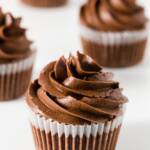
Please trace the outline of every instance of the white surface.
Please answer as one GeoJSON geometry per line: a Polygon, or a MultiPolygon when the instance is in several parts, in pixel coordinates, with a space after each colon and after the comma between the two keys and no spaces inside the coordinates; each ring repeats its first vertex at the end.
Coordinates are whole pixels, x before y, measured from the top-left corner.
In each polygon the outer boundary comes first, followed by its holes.
{"type": "MultiPolygon", "coordinates": [[[[36,63],[34,75],[37,76],[42,67],[50,61],[58,57],[71,51],[75,51],[81,49],[80,46],[78,34],[77,18],[78,14],[78,9],[80,5],[82,0],[72,0],[67,6],[59,8],[45,9],[36,9],[29,7],[24,6],[19,3],[15,0],[0,0],[0,4],[7,10],[11,11],[15,14],[24,17],[23,22],[26,27],[30,29],[29,32],[30,37],[36,41],[36,45],[38,50],[37,62],[36,63]]],[[[150,51],[148,50],[144,61],[140,64],[136,66],[131,68],[121,69],[111,69],[115,74],[115,78],[121,82],[121,86],[124,87],[124,92],[129,98],[130,102],[128,105],[127,111],[125,119],[125,123],[119,141],[117,150],[150,150],[150,144],[149,140],[150,136],[150,51]]],[[[28,122],[26,109],[24,101],[25,98],[20,98],[18,101],[10,102],[0,103],[0,150],[34,150],[34,145],[28,122]]],[[[148,8],[150,5],[150,1],[146,0],[140,1],[148,8]]]]}

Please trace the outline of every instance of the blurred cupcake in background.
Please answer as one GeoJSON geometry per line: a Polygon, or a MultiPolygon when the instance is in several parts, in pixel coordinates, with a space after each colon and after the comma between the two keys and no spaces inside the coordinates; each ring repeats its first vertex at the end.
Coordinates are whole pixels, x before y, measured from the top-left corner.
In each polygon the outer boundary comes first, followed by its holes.
{"type": "Polygon", "coordinates": [[[22,2],[28,5],[36,7],[52,7],[61,6],[67,3],[67,0],[21,0],[22,2]]]}
{"type": "Polygon", "coordinates": [[[69,58],[62,57],[55,61],[48,64],[41,72],[40,77],[31,84],[27,93],[27,103],[29,107],[30,116],[30,120],[36,147],[36,150],[97,150],[115,150],[123,118],[125,105],[127,102],[127,98],[123,95],[118,83],[112,79],[112,73],[104,72],[101,67],[96,64],[89,56],[82,54],[78,52],[76,56],[70,55],[69,58]]]}
{"type": "Polygon", "coordinates": [[[23,95],[26,91],[30,81],[32,72],[33,64],[35,56],[35,52],[36,51],[31,48],[31,41],[27,39],[26,34],[26,29],[25,29],[20,26],[21,20],[21,18],[16,18],[10,13],[4,13],[0,8],[0,101],[2,101],[14,99],[19,97],[23,95]]]}
{"type": "Polygon", "coordinates": [[[135,0],[88,0],[87,3],[82,6],[80,12],[80,29],[81,39],[84,51],[87,54],[94,58],[96,62],[103,66],[110,67],[123,67],[135,65],[141,61],[144,55],[146,45],[148,36],[148,20],[145,16],[144,12],[144,8],[138,5],[135,0]]]}

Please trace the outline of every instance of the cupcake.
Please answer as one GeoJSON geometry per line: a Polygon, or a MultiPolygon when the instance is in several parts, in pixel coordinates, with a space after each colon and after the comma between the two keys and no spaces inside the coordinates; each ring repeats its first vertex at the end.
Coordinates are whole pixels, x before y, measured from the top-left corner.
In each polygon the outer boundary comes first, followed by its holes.
{"type": "Polygon", "coordinates": [[[14,99],[19,97],[23,95],[26,91],[30,81],[33,65],[35,55],[35,51],[31,47],[31,41],[27,39],[26,34],[26,29],[25,29],[20,26],[21,18],[15,18],[12,14],[8,13],[3,13],[1,9],[0,12],[0,101],[2,101],[14,99]]]}
{"type": "Polygon", "coordinates": [[[54,7],[63,5],[68,1],[66,0],[21,0],[22,2],[28,5],[36,7],[54,7]]]}
{"type": "Polygon", "coordinates": [[[144,13],[144,8],[136,4],[136,0],[102,0],[104,1],[98,0],[88,0],[88,2],[81,7],[80,12],[80,28],[81,42],[83,46],[84,52],[90,56],[99,64],[103,66],[110,67],[125,67],[134,65],[142,61],[144,54],[148,36],[148,20],[144,13]]]}
{"type": "Polygon", "coordinates": [[[95,63],[89,56],[77,52],[76,56],[70,55],[68,59],[64,57],[59,58],[59,59],[48,64],[41,72],[39,78],[32,83],[31,84],[27,93],[27,104],[29,108],[29,116],[35,142],[36,148],[38,150],[76,150],[80,149],[85,150],[89,149],[90,150],[115,150],[116,145],[122,123],[124,112],[125,105],[128,99],[122,94],[122,89],[119,88],[119,83],[113,80],[112,79],[112,73],[107,72],[103,72],[102,68],[95,63]]]}

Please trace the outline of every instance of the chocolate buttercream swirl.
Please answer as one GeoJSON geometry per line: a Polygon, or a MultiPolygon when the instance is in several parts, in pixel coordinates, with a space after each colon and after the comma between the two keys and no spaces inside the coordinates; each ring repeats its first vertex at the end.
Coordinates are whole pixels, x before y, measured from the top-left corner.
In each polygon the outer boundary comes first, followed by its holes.
{"type": "Polygon", "coordinates": [[[87,25],[88,26],[98,30],[107,31],[113,31],[132,30],[137,30],[145,28],[146,24],[148,20],[145,16],[144,12],[144,8],[140,6],[136,3],[136,0],[88,0],[88,2],[81,8],[80,15],[81,22],[87,25]]]}
{"type": "Polygon", "coordinates": [[[112,74],[107,72],[103,72],[101,67],[96,64],[90,57],[77,52],[77,56],[70,55],[68,59],[62,57],[58,60],[51,63],[47,65],[41,73],[39,79],[32,83],[29,89],[28,96],[28,103],[31,108],[38,113],[44,115],[48,118],[51,118],[59,122],[75,124],[95,123],[104,122],[107,120],[111,120],[117,116],[122,115],[123,111],[123,104],[127,102],[127,97],[123,96],[118,82],[112,80],[112,74]]]}
{"type": "Polygon", "coordinates": [[[23,58],[24,57],[30,53],[30,49],[31,41],[28,40],[26,36],[26,29],[25,29],[20,26],[21,20],[21,18],[15,18],[9,13],[3,13],[1,9],[0,10],[0,62],[5,63],[5,62],[9,62],[14,60],[23,58]]]}

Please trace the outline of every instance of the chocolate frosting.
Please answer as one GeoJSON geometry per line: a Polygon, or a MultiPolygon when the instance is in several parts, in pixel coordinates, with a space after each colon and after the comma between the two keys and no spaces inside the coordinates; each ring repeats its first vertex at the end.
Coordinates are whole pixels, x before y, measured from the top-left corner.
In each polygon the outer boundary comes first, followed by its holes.
{"type": "Polygon", "coordinates": [[[112,80],[112,73],[103,72],[101,67],[96,64],[90,57],[77,52],[77,56],[70,55],[68,59],[61,57],[60,59],[49,64],[43,69],[38,80],[35,80],[30,86],[28,93],[27,103],[32,109],[35,112],[62,123],[71,124],[86,124],[104,122],[113,119],[117,116],[122,115],[123,111],[123,105],[127,102],[127,98],[122,94],[122,89],[119,88],[119,83],[112,80]]]}
{"type": "Polygon", "coordinates": [[[25,57],[31,53],[30,44],[31,46],[31,41],[28,40],[26,36],[26,29],[25,29],[20,26],[21,20],[21,18],[15,18],[9,13],[3,13],[1,9],[0,10],[0,63],[5,63],[13,61],[25,57]]]}
{"type": "Polygon", "coordinates": [[[148,20],[145,16],[144,12],[144,8],[140,6],[136,3],[136,0],[88,0],[88,2],[84,5],[82,7],[80,13],[80,19],[82,23],[90,27],[98,30],[107,31],[113,31],[132,30],[137,30],[145,28],[146,24],[148,20]]]}

